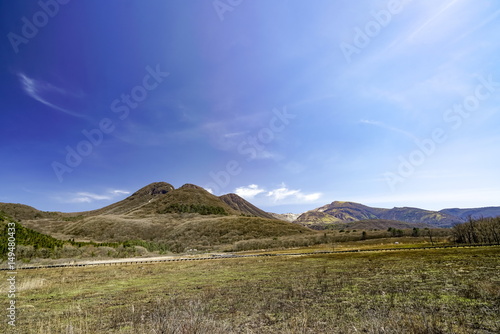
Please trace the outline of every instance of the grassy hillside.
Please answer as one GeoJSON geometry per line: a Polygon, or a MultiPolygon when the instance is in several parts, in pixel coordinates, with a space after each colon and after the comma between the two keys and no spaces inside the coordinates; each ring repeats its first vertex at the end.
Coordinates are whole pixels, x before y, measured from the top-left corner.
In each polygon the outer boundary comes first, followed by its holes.
{"type": "Polygon", "coordinates": [[[370,219],[368,220],[363,220],[347,223],[340,223],[329,226],[329,228],[337,229],[338,230],[343,229],[354,230],[370,230],[375,229],[382,230],[386,230],[389,228],[401,229],[424,228],[431,228],[432,226],[427,224],[421,223],[409,223],[398,221],[393,220],[375,219],[370,219]]]}
{"type": "Polygon", "coordinates": [[[313,233],[309,228],[287,222],[256,217],[209,215],[203,215],[196,213],[172,213],[168,214],[160,214],[141,217],[113,215],[105,215],[86,217],[76,221],[27,221],[23,222],[26,226],[65,240],[70,239],[100,242],[124,242],[128,240],[141,240],[169,245],[176,252],[189,248],[210,248],[216,245],[230,244],[243,240],[313,233]]]}
{"type": "Polygon", "coordinates": [[[231,193],[219,197],[220,201],[221,200],[232,208],[246,215],[254,216],[263,218],[272,219],[277,219],[274,216],[258,208],[252,204],[235,194],[231,193]]]}
{"type": "Polygon", "coordinates": [[[15,223],[15,238],[16,256],[19,263],[28,261],[44,259],[71,258],[87,258],[96,256],[119,257],[131,257],[141,255],[141,247],[144,247],[152,251],[157,250],[163,251],[168,250],[166,245],[161,245],[135,240],[119,243],[108,242],[98,243],[92,241],[88,242],[83,242],[65,239],[59,239],[47,234],[39,232],[22,225],[4,213],[0,212],[0,245],[0,261],[7,259],[8,247],[8,222],[15,223]]]}
{"type": "Polygon", "coordinates": [[[33,219],[44,218],[57,217],[62,214],[58,212],[53,212],[41,211],[34,208],[30,206],[22,204],[8,203],[0,203],[0,211],[4,213],[17,220],[33,219]]]}

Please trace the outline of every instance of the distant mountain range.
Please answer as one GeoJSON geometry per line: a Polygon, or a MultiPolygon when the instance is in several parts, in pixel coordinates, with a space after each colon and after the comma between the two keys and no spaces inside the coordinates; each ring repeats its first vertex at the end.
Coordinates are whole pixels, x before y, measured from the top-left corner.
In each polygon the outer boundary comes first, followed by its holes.
{"type": "Polygon", "coordinates": [[[294,222],[307,226],[314,226],[318,227],[336,224],[343,224],[360,221],[377,220],[386,220],[404,222],[416,227],[420,227],[424,225],[443,228],[450,227],[456,224],[463,222],[471,216],[474,218],[500,216],[500,207],[490,207],[470,209],[446,209],[439,211],[431,211],[417,208],[407,207],[398,207],[391,209],[375,208],[352,202],[333,201],[334,202],[306,212],[300,215],[294,222]]]}
{"type": "Polygon", "coordinates": [[[496,217],[500,216],[500,207],[485,207],[481,208],[459,209],[458,208],[446,209],[441,210],[440,212],[444,213],[461,218],[461,219],[466,220],[470,217],[474,219],[492,217],[496,217]]]}

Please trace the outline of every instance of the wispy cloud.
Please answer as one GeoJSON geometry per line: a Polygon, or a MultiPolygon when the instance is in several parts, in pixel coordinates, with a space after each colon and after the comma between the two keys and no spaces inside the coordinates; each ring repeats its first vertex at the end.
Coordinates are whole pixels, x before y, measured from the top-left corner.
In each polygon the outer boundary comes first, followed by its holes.
{"type": "Polygon", "coordinates": [[[94,193],[88,192],[78,192],[70,194],[64,197],[64,199],[60,199],[60,201],[68,203],[91,203],[97,201],[102,201],[111,200],[122,195],[126,195],[131,193],[125,190],[113,189],[101,194],[94,193]]]}
{"type": "Polygon", "coordinates": [[[109,192],[115,195],[130,194],[130,192],[129,191],[119,190],[112,190],[109,192]]]}
{"type": "Polygon", "coordinates": [[[367,124],[379,127],[398,133],[403,135],[413,140],[419,140],[416,136],[409,132],[404,130],[389,126],[382,122],[378,121],[368,120],[363,120],[359,121],[364,124],[367,124]]]}
{"type": "Polygon", "coordinates": [[[482,21],[471,29],[466,32],[455,39],[451,44],[453,44],[463,39],[469,35],[484,27],[485,26],[496,19],[500,14],[500,10],[497,10],[487,18],[486,19],[482,21]]]}
{"type": "Polygon", "coordinates": [[[18,74],[21,85],[24,91],[31,97],[37,101],[45,105],[54,109],[73,116],[78,117],[83,117],[83,116],[75,112],[59,106],[49,101],[45,96],[49,93],[56,93],[64,96],[66,95],[77,96],[77,95],[69,93],[63,89],[55,86],[51,84],[44,81],[38,80],[33,79],[22,73],[18,74]]]}
{"type": "Polygon", "coordinates": [[[417,36],[430,25],[439,17],[442,15],[454,5],[458,0],[451,0],[446,4],[439,9],[435,14],[428,19],[413,32],[408,38],[408,40],[413,41],[415,38],[417,36]]]}

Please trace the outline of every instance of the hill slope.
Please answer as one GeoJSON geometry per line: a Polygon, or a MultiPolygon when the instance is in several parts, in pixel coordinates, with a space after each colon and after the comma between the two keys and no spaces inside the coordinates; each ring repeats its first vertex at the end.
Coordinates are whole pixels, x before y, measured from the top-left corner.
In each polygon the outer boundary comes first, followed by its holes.
{"type": "Polygon", "coordinates": [[[242,240],[285,236],[303,233],[314,233],[309,229],[300,225],[273,219],[274,220],[257,217],[247,217],[231,215],[226,216],[216,215],[203,215],[196,213],[168,213],[170,214],[150,215],[141,218],[137,217],[114,215],[103,215],[87,217],[79,221],[24,221],[23,225],[35,230],[56,236],[60,239],[65,240],[73,238],[77,241],[120,242],[130,240],[139,240],[177,244],[197,248],[235,242],[242,240]]]}
{"type": "Polygon", "coordinates": [[[9,229],[9,223],[13,223],[15,227],[16,249],[19,245],[28,246],[32,246],[36,249],[41,248],[46,248],[53,249],[56,247],[63,247],[64,241],[59,240],[48,235],[43,234],[23,226],[14,220],[0,212],[0,232],[0,258],[6,259],[9,251],[8,247],[9,229]]]}
{"type": "Polygon", "coordinates": [[[0,212],[4,212],[13,218],[17,220],[34,219],[43,218],[47,218],[57,216],[61,213],[57,212],[50,212],[37,210],[37,209],[27,205],[22,204],[10,203],[0,203],[0,212]]]}
{"type": "Polygon", "coordinates": [[[244,199],[233,193],[223,195],[218,198],[228,205],[233,209],[247,215],[253,216],[270,219],[276,219],[274,216],[258,208],[244,199]]]}

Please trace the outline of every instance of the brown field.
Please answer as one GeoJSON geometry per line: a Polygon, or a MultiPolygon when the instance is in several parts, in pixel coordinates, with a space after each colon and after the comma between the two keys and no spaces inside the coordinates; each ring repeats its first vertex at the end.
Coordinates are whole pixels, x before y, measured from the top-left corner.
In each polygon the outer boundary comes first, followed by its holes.
{"type": "MultiPolygon", "coordinates": [[[[222,260],[80,268],[31,270],[19,271],[17,278],[18,289],[17,332],[24,333],[399,333],[500,333],[500,247],[338,254],[297,257],[239,258],[222,260]]],[[[8,331],[6,322],[2,320],[0,332],[8,331]]],[[[4,292],[1,297],[2,305],[6,305],[7,298],[4,292]]]]}

